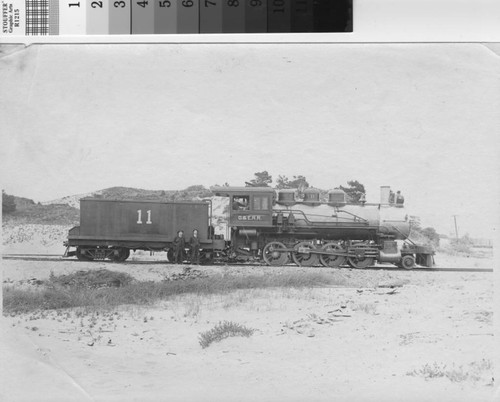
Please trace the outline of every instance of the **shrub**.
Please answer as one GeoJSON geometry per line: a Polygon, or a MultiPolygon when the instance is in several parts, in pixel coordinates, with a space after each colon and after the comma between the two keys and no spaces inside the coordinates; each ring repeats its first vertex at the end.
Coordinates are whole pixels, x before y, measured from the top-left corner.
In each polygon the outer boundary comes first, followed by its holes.
{"type": "Polygon", "coordinates": [[[425,364],[422,368],[407,372],[407,375],[412,376],[420,376],[427,380],[429,379],[446,377],[452,382],[462,382],[468,380],[476,382],[480,380],[484,377],[489,377],[492,370],[492,364],[490,360],[483,359],[479,362],[471,362],[465,370],[463,366],[456,367],[453,365],[449,369],[446,364],[433,362],[433,365],[425,364]]]}
{"type": "Polygon", "coordinates": [[[453,250],[457,252],[470,253],[472,252],[473,243],[471,239],[470,239],[468,235],[464,235],[463,237],[457,239],[453,239],[450,241],[450,245],[453,250]]]}
{"type": "Polygon", "coordinates": [[[214,342],[219,342],[224,339],[231,337],[239,336],[248,337],[252,335],[255,330],[246,327],[240,324],[230,321],[226,321],[222,322],[219,322],[215,327],[208,331],[201,333],[199,337],[199,342],[203,349],[207,347],[214,342]]]}
{"type": "Polygon", "coordinates": [[[433,248],[434,250],[438,248],[440,243],[440,239],[439,235],[434,228],[430,227],[424,228],[426,229],[422,229],[417,225],[412,225],[410,235],[410,239],[418,244],[428,246],[433,248]]]}

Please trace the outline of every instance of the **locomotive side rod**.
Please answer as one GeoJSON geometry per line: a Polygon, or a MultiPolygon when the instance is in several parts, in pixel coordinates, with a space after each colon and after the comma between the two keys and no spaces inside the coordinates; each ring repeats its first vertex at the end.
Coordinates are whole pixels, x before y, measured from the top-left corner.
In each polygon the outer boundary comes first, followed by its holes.
{"type": "MultiPolygon", "coordinates": [[[[289,252],[293,252],[291,253],[297,252],[301,254],[308,254],[327,255],[334,256],[353,257],[357,257],[362,253],[356,253],[350,250],[346,252],[338,251],[334,251],[314,250],[307,248],[300,247],[298,250],[291,248],[282,248],[272,249],[275,251],[282,253],[289,252]]],[[[363,256],[368,258],[372,258],[378,256],[376,251],[367,250],[363,256]]]]}

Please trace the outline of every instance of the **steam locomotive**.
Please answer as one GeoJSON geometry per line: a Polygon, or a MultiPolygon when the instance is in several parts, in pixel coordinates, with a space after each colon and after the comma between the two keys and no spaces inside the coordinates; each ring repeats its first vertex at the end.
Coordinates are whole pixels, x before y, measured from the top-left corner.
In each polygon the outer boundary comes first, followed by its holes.
{"type": "Polygon", "coordinates": [[[189,202],[164,202],[144,200],[114,200],[94,198],[85,198],[80,201],[81,209],[80,226],[70,229],[66,243],[65,257],[75,256],[81,260],[104,260],[125,261],[133,250],[168,251],[168,260],[173,261],[173,241],[179,229],[189,233],[196,228],[199,233],[202,262],[263,262],[272,266],[285,265],[291,261],[300,266],[315,266],[338,267],[346,265],[356,268],[365,268],[378,263],[389,263],[409,270],[417,265],[432,267],[434,262],[432,249],[412,242],[409,238],[411,225],[403,204],[394,204],[390,198],[390,188],[385,186],[381,188],[380,204],[348,203],[345,192],[338,189],[328,192],[328,202],[321,202],[319,189],[305,189],[303,200],[297,200],[293,188],[277,191],[268,187],[211,187],[214,196],[228,197],[227,223],[228,227],[227,235],[215,234],[211,201],[189,202]]]}

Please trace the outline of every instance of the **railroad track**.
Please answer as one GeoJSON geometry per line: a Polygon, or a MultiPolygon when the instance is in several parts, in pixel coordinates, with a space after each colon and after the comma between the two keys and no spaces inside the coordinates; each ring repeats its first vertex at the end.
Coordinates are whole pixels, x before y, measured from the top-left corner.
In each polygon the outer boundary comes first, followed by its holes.
{"type": "MultiPolygon", "coordinates": [[[[64,258],[60,255],[52,254],[3,254],[2,257],[5,260],[39,261],[61,262],[82,263],[88,263],[91,261],[81,261],[75,258],[64,258]]],[[[493,268],[474,268],[470,267],[466,268],[446,267],[424,268],[426,267],[416,267],[410,271],[443,272],[493,272],[493,268]]],[[[169,261],[146,261],[128,261],[122,262],[104,261],[100,261],[108,264],[133,265],[170,265],[169,261]]],[[[377,265],[365,268],[362,269],[367,270],[380,270],[403,271],[408,271],[408,270],[394,266],[377,265]]],[[[262,264],[240,263],[231,264],[225,263],[220,266],[229,266],[233,265],[242,266],[266,266],[262,264]]],[[[341,267],[340,269],[357,269],[348,267],[341,267]]],[[[290,267],[296,267],[296,264],[289,264],[290,267]]],[[[326,267],[317,267],[321,269],[326,267]]]]}

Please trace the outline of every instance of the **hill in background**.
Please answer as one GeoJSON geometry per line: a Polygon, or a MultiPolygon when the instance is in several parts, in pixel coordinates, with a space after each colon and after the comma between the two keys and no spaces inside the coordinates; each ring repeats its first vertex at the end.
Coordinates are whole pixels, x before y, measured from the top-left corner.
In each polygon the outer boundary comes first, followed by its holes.
{"type": "Polygon", "coordinates": [[[22,197],[12,196],[14,197],[14,201],[16,208],[17,211],[24,210],[28,208],[32,207],[37,204],[31,199],[26,198],[22,197]]]}
{"type": "Polygon", "coordinates": [[[58,204],[43,205],[40,203],[36,203],[31,199],[16,196],[12,196],[15,206],[15,210],[12,212],[2,214],[2,223],[4,227],[7,224],[13,225],[32,224],[57,225],[75,225],[79,220],[79,210],[67,204],[62,203],[58,204]]]}
{"type": "Polygon", "coordinates": [[[78,224],[80,215],[79,209],[63,204],[41,205],[36,204],[2,216],[2,224],[12,224],[16,225],[27,224],[62,225],[74,225],[78,224]]]}
{"type": "Polygon", "coordinates": [[[79,199],[87,197],[93,197],[107,199],[136,199],[147,200],[170,201],[193,200],[199,200],[205,198],[212,197],[213,195],[210,190],[201,185],[194,185],[182,190],[151,190],[127,187],[113,187],[97,191],[90,193],[74,195],[65,197],[51,201],[43,202],[42,205],[62,204],[66,204],[75,208],[79,208],[79,199]]]}

